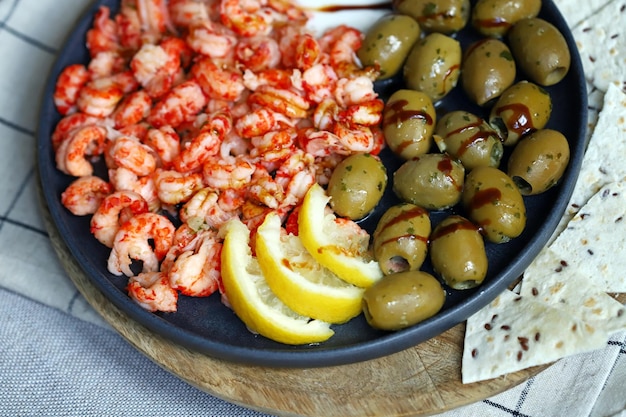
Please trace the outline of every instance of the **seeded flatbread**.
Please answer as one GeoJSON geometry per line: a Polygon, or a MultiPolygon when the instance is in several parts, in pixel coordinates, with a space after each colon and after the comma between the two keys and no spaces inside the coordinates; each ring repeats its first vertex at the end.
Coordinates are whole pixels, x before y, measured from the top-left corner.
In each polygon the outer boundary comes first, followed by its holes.
{"type": "Polygon", "coordinates": [[[626,329],[626,312],[623,305],[589,280],[559,257],[549,248],[544,248],[526,270],[521,285],[520,295],[524,296],[560,309],[598,328],[603,327],[610,334],[626,329]]]}
{"type": "Polygon", "coordinates": [[[610,0],[588,0],[584,1],[576,0],[555,0],[554,2],[565,19],[570,28],[574,27],[583,20],[587,18],[596,12],[608,3],[610,3],[610,0]]]}
{"type": "Polygon", "coordinates": [[[607,91],[609,85],[614,84],[621,88],[626,88],[626,38],[624,31],[626,24],[626,0],[612,0],[592,16],[581,21],[572,31],[573,36],[576,42],[581,58],[585,74],[588,80],[601,90],[607,91]],[[605,23],[609,21],[613,23],[609,25],[605,23]]]}
{"type": "Polygon", "coordinates": [[[462,380],[464,384],[490,379],[530,367],[547,364],[564,357],[605,347],[609,335],[601,329],[597,329],[564,311],[519,295],[507,290],[501,294],[490,304],[468,319],[466,330],[464,351],[462,361],[462,380]]]}
{"type": "Polygon", "coordinates": [[[568,264],[571,268],[576,270],[599,290],[611,293],[619,293],[626,292],[626,212],[626,180],[608,184],[601,188],[580,210],[572,219],[550,246],[555,255],[568,264]]]}
{"type": "Polygon", "coordinates": [[[626,179],[626,165],[624,161],[626,154],[626,94],[612,84],[605,95],[601,110],[587,149],[576,184],[565,213],[554,235],[560,233],[568,222],[579,210],[600,188],[609,183],[626,179]]]}

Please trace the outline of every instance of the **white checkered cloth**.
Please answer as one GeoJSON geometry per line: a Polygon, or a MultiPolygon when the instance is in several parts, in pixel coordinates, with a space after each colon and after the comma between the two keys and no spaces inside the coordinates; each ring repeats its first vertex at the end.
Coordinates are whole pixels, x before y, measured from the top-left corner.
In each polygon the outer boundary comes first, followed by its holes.
{"type": "MultiPolygon", "coordinates": [[[[91,3],[87,0],[0,0],[0,180],[0,376],[0,416],[62,415],[66,416],[143,415],[152,416],[262,416],[258,412],[228,403],[191,387],[160,368],[132,347],[100,318],[77,291],[58,261],[42,222],[36,190],[35,152],[38,109],[43,87],[56,55],[76,20],[91,3]]],[[[623,414],[626,404],[623,387],[626,382],[626,352],[625,335],[612,339],[604,350],[562,360],[537,376],[506,392],[483,401],[443,414],[443,416],[587,416],[600,417],[623,414]]],[[[575,0],[561,0],[579,15],[582,9],[569,5],[575,0]]],[[[588,9],[593,2],[576,0],[588,9]]]]}

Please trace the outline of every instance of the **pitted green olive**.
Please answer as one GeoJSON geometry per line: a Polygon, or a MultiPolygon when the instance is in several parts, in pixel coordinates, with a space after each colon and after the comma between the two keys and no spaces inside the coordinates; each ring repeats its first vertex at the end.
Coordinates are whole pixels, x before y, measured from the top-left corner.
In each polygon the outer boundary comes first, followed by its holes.
{"type": "Polygon", "coordinates": [[[469,112],[457,109],[442,116],[437,123],[433,138],[440,151],[449,154],[460,161],[468,172],[478,166],[499,166],[503,153],[503,146],[498,135],[485,120],[469,112]]]}
{"type": "Polygon", "coordinates": [[[511,154],[508,163],[508,174],[517,185],[523,195],[533,195],[542,193],[556,184],[561,178],[567,166],[570,156],[569,143],[563,134],[557,131],[549,129],[544,129],[532,133],[518,142],[511,154]]]}
{"type": "Polygon", "coordinates": [[[464,184],[465,169],[461,163],[446,154],[436,153],[430,153],[405,162],[394,172],[393,183],[393,189],[397,196],[402,200],[428,209],[435,210],[450,208],[459,202],[464,184]]]}
{"type": "Polygon", "coordinates": [[[465,27],[469,19],[470,11],[470,4],[469,0],[440,0],[435,2],[431,0],[394,0],[392,3],[393,7],[400,13],[411,16],[419,23],[420,27],[429,32],[438,32],[446,34],[450,34],[459,31],[465,27]]]}
{"type": "Polygon", "coordinates": [[[474,28],[480,33],[487,36],[499,37],[504,36],[515,23],[521,19],[533,17],[537,16],[541,8],[541,0],[478,0],[474,6],[472,11],[471,22],[474,28]]]}
{"type": "Polygon", "coordinates": [[[385,167],[378,157],[368,154],[352,154],[339,163],[333,172],[329,181],[327,192],[330,197],[330,205],[337,214],[354,220],[363,218],[374,209],[382,197],[387,183],[387,175],[385,167]]]}
{"type": "Polygon", "coordinates": [[[487,240],[496,243],[505,243],[518,236],[523,232],[526,224],[526,208],[521,194],[518,188],[511,178],[505,172],[493,167],[478,167],[471,171],[466,178],[462,198],[462,204],[470,220],[478,226],[487,240]]]}
{"type": "Polygon", "coordinates": [[[423,92],[428,95],[433,102],[440,100],[448,94],[457,84],[460,74],[461,57],[462,53],[459,41],[449,36],[436,32],[428,35],[415,43],[407,58],[403,71],[405,84],[407,88],[423,92]]]}
{"type": "Polygon", "coordinates": [[[418,270],[422,265],[427,255],[428,238],[431,231],[431,224],[428,212],[424,208],[408,203],[402,203],[391,207],[383,214],[373,234],[373,245],[374,257],[378,262],[384,274],[388,274],[410,270],[418,270]]]}
{"type": "Polygon", "coordinates": [[[432,135],[436,122],[436,111],[430,98],[423,92],[405,89],[401,89],[393,93],[388,100],[383,111],[383,131],[386,142],[392,152],[404,159],[408,160],[428,152],[432,144],[432,135]]]}
{"type": "Polygon", "coordinates": [[[474,102],[481,106],[500,96],[504,91],[514,83],[516,75],[516,65],[509,47],[499,39],[487,38],[471,44],[465,54],[463,60],[461,75],[461,84],[468,97],[474,102]]]}
{"type": "Polygon", "coordinates": [[[534,131],[544,128],[549,120],[552,112],[552,101],[548,92],[541,87],[531,82],[524,80],[513,85],[503,92],[491,110],[488,123],[497,131],[505,146],[515,145],[521,137],[534,131]]]}
{"type": "Polygon", "coordinates": [[[379,79],[386,79],[392,77],[401,70],[405,60],[414,43],[419,39],[421,31],[417,22],[410,16],[398,14],[389,14],[381,17],[367,32],[364,38],[362,45],[357,52],[357,55],[363,65],[367,66],[378,65],[380,72],[379,79]]]}
{"type": "Polygon", "coordinates": [[[457,215],[450,215],[439,223],[434,229],[430,239],[430,258],[434,269],[449,287],[459,290],[472,288],[481,284],[486,276],[488,267],[488,259],[486,254],[484,240],[477,226],[464,217],[457,215]]]}
{"type": "Polygon", "coordinates": [[[446,296],[445,291],[438,280],[434,276],[422,271],[406,271],[385,276],[364,292],[362,304],[364,315],[369,325],[377,329],[393,331],[408,327],[423,321],[435,315],[443,306],[446,296]]]}
{"type": "Polygon", "coordinates": [[[543,86],[550,86],[559,82],[565,77],[569,70],[571,62],[571,55],[566,41],[563,35],[554,25],[540,18],[529,18],[518,21],[510,30],[508,34],[509,45],[517,63],[529,79],[543,86]]]}

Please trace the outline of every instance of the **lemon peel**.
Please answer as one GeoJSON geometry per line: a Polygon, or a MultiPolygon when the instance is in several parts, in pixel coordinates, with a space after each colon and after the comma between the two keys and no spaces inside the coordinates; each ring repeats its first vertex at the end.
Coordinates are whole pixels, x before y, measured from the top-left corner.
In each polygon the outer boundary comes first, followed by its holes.
{"type": "Polygon", "coordinates": [[[304,246],[313,257],[322,265],[330,270],[343,280],[359,287],[366,288],[372,285],[383,277],[383,273],[377,261],[373,260],[368,250],[369,240],[369,235],[355,223],[344,219],[338,219],[332,211],[327,211],[327,206],[330,198],[319,184],[314,184],[305,195],[298,218],[298,234],[304,246]]]}
{"type": "Polygon", "coordinates": [[[224,239],[222,253],[222,278],[227,298],[235,314],[245,323],[249,330],[275,341],[286,344],[297,345],[317,343],[325,341],[331,337],[334,333],[329,323],[298,314],[285,305],[270,289],[265,278],[262,273],[257,259],[253,257],[249,246],[250,238],[250,232],[238,217],[230,220],[223,226],[224,239]]]}
{"type": "Polygon", "coordinates": [[[305,248],[298,236],[287,234],[281,226],[280,216],[273,212],[267,215],[264,221],[258,229],[256,236],[256,254],[261,268],[269,286],[279,299],[297,313],[334,324],[344,323],[362,312],[362,300],[364,289],[355,286],[337,277],[334,273],[317,262],[305,248]]]}

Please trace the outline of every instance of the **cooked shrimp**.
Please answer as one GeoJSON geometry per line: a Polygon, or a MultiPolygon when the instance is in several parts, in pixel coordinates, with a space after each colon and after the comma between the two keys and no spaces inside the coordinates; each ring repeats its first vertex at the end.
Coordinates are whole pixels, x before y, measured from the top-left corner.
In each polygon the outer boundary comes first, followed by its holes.
{"type": "Polygon", "coordinates": [[[251,91],[255,91],[262,86],[269,86],[281,89],[288,89],[292,87],[292,83],[295,71],[291,71],[278,68],[268,69],[255,72],[248,69],[244,71],[243,78],[244,87],[251,91]]]}
{"type": "Polygon", "coordinates": [[[164,126],[157,129],[151,129],[147,131],[145,138],[143,142],[151,148],[157,155],[159,159],[159,164],[162,168],[169,169],[173,161],[180,154],[180,139],[176,130],[169,126],[164,126]]]}
{"type": "Polygon", "coordinates": [[[64,117],[59,121],[54,130],[51,137],[52,147],[55,152],[62,142],[76,129],[91,125],[104,125],[105,121],[104,119],[78,112],[70,114],[64,117]]]}
{"type": "Polygon", "coordinates": [[[285,196],[280,205],[281,207],[292,206],[299,204],[310,187],[314,184],[316,180],[314,164],[315,160],[313,156],[301,150],[297,150],[280,166],[275,175],[275,181],[282,187],[285,192],[285,196]]]}
{"type": "Polygon", "coordinates": [[[247,114],[237,119],[234,126],[235,132],[240,136],[244,138],[251,138],[263,135],[273,130],[280,128],[282,126],[293,126],[294,123],[287,117],[270,109],[261,107],[253,110],[247,114]]]}
{"type": "Polygon", "coordinates": [[[201,236],[194,247],[179,254],[169,271],[170,286],[185,295],[196,297],[205,297],[210,295],[218,289],[221,278],[221,253],[222,245],[221,241],[216,238],[216,232],[208,230],[199,233],[201,236]]]}
{"type": "Polygon", "coordinates": [[[193,24],[205,21],[210,20],[210,15],[209,10],[211,1],[207,2],[206,1],[188,0],[170,0],[168,3],[169,16],[173,24],[179,27],[188,27],[193,24]]]}
{"type": "Polygon", "coordinates": [[[97,210],[104,198],[112,192],[112,185],[97,176],[84,176],[76,179],[65,189],[61,195],[61,202],[73,215],[82,216],[92,214],[97,210]]]}
{"type": "Polygon", "coordinates": [[[281,57],[277,41],[270,37],[264,36],[256,36],[249,38],[242,38],[237,44],[234,52],[238,63],[244,68],[256,72],[277,67],[280,62],[281,57]]]}
{"type": "Polygon", "coordinates": [[[196,61],[191,70],[192,75],[201,87],[205,95],[209,98],[234,102],[240,99],[245,89],[243,81],[243,76],[240,71],[219,66],[210,58],[206,57],[196,61]]]}
{"type": "Polygon", "coordinates": [[[87,68],[90,78],[94,79],[111,76],[112,75],[123,71],[126,64],[124,57],[117,51],[103,51],[98,53],[89,63],[87,68]]]}
{"type": "Polygon", "coordinates": [[[251,141],[253,148],[250,152],[250,156],[257,159],[264,164],[270,164],[282,161],[287,158],[293,153],[295,148],[294,142],[295,136],[296,138],[295,130],[278,130],[276,131],[271,131],[263,135],[252,138],[251,141]]]}
{"type": "Polygon", "coordinates": [[[78,110],[89,115],[99,117],[106,117],[112,114],[118,104],[124,95],[124,91],[116,81],[109,77],[97,79],[89,82],[83,86],[78,95],[76,102],[78,110]]]}
{"type": "Polygon", "coordinates": [[[319,104],[315,109],[313,113],[312,118],[313,126],[319,130],[328,131],[332,130],[337,119],[339,112],[339,107],[337,103],[331,98],[327,98],[322,101],[319,104]]]}
{"type": "Polygon", "coordinates": [[[136,4],[141,24],[142,31],[156,35],[165,33],[169,29],[173,31],[173,26],[169,18],[166,2],[165,0],[136,0],[136,4]]]}
{"type": "Polygon", "coordinates": [[[225,136],[232,129],[232,122],[229,116],[222,114],[218,114],[211,117],[204,125],[201,129],[198,135],[193,138],[182,146],[180,154],[174,159],[173,165],[177,171],[186,172],[196,170],[200,168],[208,158],[219,153],[221,143],[225,136]]]}
{"type": "Polygon", "coordinates": [[[226,159],[219,157],[210,157],[203,163],[203,176],[205,184],[217,190],[221,190],[232,189],[236,190],[245,187],[250,181],[256,167],[244,157],[233,157],[226,159]]]}
{"type": "Polygon", "coordinates": [[[174,38],[166,38],[160,45],[144,44],[133,57],[130,63],[131,68],[134,76],[151,98],[158,98],[163,96],[171,89],[178,77],[181,66],[181,56],[185,54],[186,45],[180,39],[174,38]]]}
{"type": "Polygon", "coordinates": [[[218,192],[207,187],[202,189],[195,193],[191,199],[180,209],[179,214],[180,220],[193,226],[197,229],[204,228],[213,228],[217,229],[227,221],[235,216],[239,215],[238,211],[228,211],[221,207],[219,203],[219,196],[218,192]]]}
{"type": "Polygon", "coordinates": [[[306,95],[307,99],[315,103],[321,103],[333,97],[333,93],[336,87],[338,77],[332,66],[325,64],[316,64],[311,66],[302,73],[302,89],[306,95]]]}
{"type": "Polygon", "coordinates": [[[384,107],[384,102],[378,98],[371,100],[348,106],[347,108],[339,112],[337,116],[338,120],[350,125],[376,126],[381,122],[382,116],[382,111],[384,107]]]}
{"type": "Polygon", "coordinates": [[[115,236],[111,252],[108,261],[108,271],[115,275],[125,275],[129,277],[135,275],[131,268],[132,260],[142,261],[142,272],[154,272],[159,270],[159,264],[173,243],[175,228],[171,221],[164,215],[148,212],[135,215],[121,225],[115,236]]]}
{"type": "Polygon", "coordinates": [[[192,79],[172,88],[163,98],[154,105],[148,117],[147,121],[155,127],[159,128],[166,125],[176,128],[184,122],[188,121],[199,112],[206,105],[207,100],[199,84],[192,79]]]}
{"type": "Polygon", "coordinates": [[[89,81],[90,77],[89,73],[83,64],[74,64],[66,67],[62,70],[57,80],[53,96],[53,100],[58,112],[62,115],[66,115],[77,112],[77,107],[76,102],[81,88],[89,81]]]}
{"type": "Polygon", "coordinates": [[[119,50],[119,39],[117,35],[117,25],[114,20],[110,19],[110,9],[105,6],[100,6],[94,18],[94,22],[92,28],[87,31],[86,36],[86,45],[91,57],[95,57],[99,52],[115,51],[119,50]]]}
{"type": "Polygon", "coordinates": [[[141,122],[134,124],[128,125],[120,128],[116,131],[122,136],[127,136],[134,137],[141,141],[141,142],[145,142],[145,139],[149,130],[150,130],[150,126],[145,122],[141,122]]]}
{"type": "Polygon", "coordinates": [[[268,86],[261,86],[247,98],[250,105],[256,105],[267,108],[291,118],[306,118],[310,105],[306,99],[294,92],[289,90],[276,88],[268,86]]]}
{"type": "Polygon", "coordinates": [[[154,180],[151,175],[140,177],[129,169],[122,167],[114,169],[109,169],[108,173],[109,179],[115,190],[122,190],[133,191],[139,194],[147,201],[150,212],[157,212],[161,207],[161,202],[158,196],[156,185],[154,180]]]}
{"type": "Polygon", "coordinates": [[[174,205],[188,201],[195,193],[203,187],[203,176],[199,173],[182,173],[172,170],[159,170],[154,174],[154,179],[156,186],[159,199],[164,203],[174,205]]]}
{"type": "Polygon", "coordinates": [[[151,312],[161,311],[162,312],[173,312],[177,311],[178,292],[170,287],[168,275],[162,272],[145,272],[129,278],[126,289],[129,296],[143,308],[151,312]]]}
{"type": "Polygon", "coordinates": [[[257,203],[276,210],[281,204],[285,197],[284,189],[278,184],[267,170],[261,167],[257,167],[248,188],[248,197],[253,201],[257,203]]]}
{"type": "Polygon", "coordinates": [[[219,23],[208,20],[202,20],[190,26],[186,41],[190,48],[197,53],[213,58],[223,58],[230,54],[237,43],[237,38],[234,33],[219,23]]]}
{"type": "Polygon", "coordinates": [[[111,116],[114,122],[114,125],[117,129],[132,125],[137,124],[148,116],[152,105],[152,100],[145,90],[139,90],[129,94],[122,100],[114,111],[111,116]]]}
{"type": "Polygon", "coordinates": [[[94,125],[89,125],[74,130],[59,146],[56,152],[55,157],[57,168],[68,175],[77,176],[88,176],[93,174],[93,165],[85,157],[101,155],[104,150],[106,135],[106,129],[102,127],[94,125]]]}
{"type": "Polygon", "coordinates": [[[336,123],[334,127],[334,132],[339,139],[339,142],[342,148],[336,151],[339,153],[346,155],[354,153],[369,153],[374,149],[375,143],[375,137],[371,130],[368,126],[356,125],[349,127],[342,123],[336,123]]]}
{"type": "Polygon", "coordinates": [[[108,151],[108,153],[116,167],[123,167],[130,170],[138,176],[145,176],[155,171],[156,167],[156,158],[151,148],[141,143],[138,139],[128,136],[122,136],[113,141],[108,151]]]}
{"type": "Polygon", "coordinates": [[[112,247],[115,235],[119,229],[120,225],[135,215],[149,211],[148,204],[142,196],[132,191],[115,191],[104,198],[98,208],[93,215],[90,222],[90,230],[97,240],[108,247],[112,247]]]}
{"type": "Polygon", "coordinates": [[[220,16],[223,24],[241,36],[248,37],[259,35],[267,35],[272,28],[271,23],[267,15],[258,13],[261,9],[261,2],[254,0],[222,0],[220,4],[220,16]]]}
{"type": "Polygon", "coordinates": [[[347,107],[347,106],[359,104],[373,100],[377,98],[377,94],[374,90],[374,85],[372,80],[364,75],[352,78],[341,78],[338,82],[334,93],[336,101],[340,106],[347,107]]]}
{"type": "Polygon", "coordinates": [[[317,64],[318,64],[321,59],[322,52],[318,41],[311,33],[303,33],[298,39],[294,58],[296,67],[301,70],[305,71],[317,64]]]}

